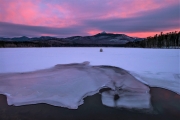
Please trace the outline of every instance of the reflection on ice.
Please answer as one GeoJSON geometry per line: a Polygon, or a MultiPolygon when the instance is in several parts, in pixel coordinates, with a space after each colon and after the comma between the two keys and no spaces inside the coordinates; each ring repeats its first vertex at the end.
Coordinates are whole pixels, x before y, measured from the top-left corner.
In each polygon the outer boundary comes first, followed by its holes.
{"type": "Polygon", "coordinates": [[[66,107],[72,109],[77,109],[79,105],[83,104],[83,99],[87,96],[92,95],[99,92],[100,89],[106,87],[110,88],[115,91],[105,92],[102,95],[102,100],[105,105],[112,106],[107,104],[113,104],[106,101],[110,100],[109,96],[112,96],[115,92],[121,97],[116,101],[116,105],[131,108],[147,108],[149,104],[150,99],[149,92],[149,88],[145,85],[138,81],[131,75],[126,71],[120,68],[113,67],[109,66],[90,66],[88,61],[83,63],[63,64],[57,65],[51,68],[31,72],[21,73],[6,73],[0,74],[0,94],[3,94],[7,96],[7,100],[9,105],[14,105],[16,106],[29,104],[44,103],[50,104],[56,106],[66,107]],[[123,92],[119,91],[121,88],[123,92]]]}

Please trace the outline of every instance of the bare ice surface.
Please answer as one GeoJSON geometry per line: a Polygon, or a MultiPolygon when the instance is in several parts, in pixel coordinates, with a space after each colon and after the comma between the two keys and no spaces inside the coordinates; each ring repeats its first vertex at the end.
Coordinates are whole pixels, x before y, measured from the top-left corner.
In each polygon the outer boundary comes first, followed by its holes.
{"type": "Polygon", "coordinates": [[[86,48],[86,47],[81,48],[81,47],[72,48],[66,47],[62,47],[58,48],[0,48],[0,73],[19,72],[27,72],[41,69],[45,69],[53,66],[57,64],[82,63],[80,62],[89,61],[93,65],[107,65],[119,67],[129,71],[142,72],[150,72],[157,73],[161,72],[172,73],[176,73],[180,74],[180,49],[154,49],[132,48],[102,48],[104,52],[99,52],[100,48],[96,47],[91,48],[91,47],[86,48]]]}
{"type": "MultiPolygon", "coordinates": [[[[126,71],[120,68],[113,67],[109,66],[93,66],[89,65],[89,62],[82,62],[84,63],[59,64],[53,67],[48,69],[44,69],[30,72],[14,73],[0,73],[0,94],[3,94],[7,96],[8,105],[14,105],[16,106],[29,104],[44,103],[50,104],[56,106],[66,107],[72,109],[77,109],[79,105],[83,104],[83,99],[87,96],[92,95],[99,92],[101,88],[107,87],[111,88],[113,93],[118,93],[121,98],[122,96],[122,101],[118,101],[117,105],[130,108],[147,108],[150,103],[149,88],[137,80],[131,75],[126,71]],[[124,90],[124,93],[120,93],[120,90],[124,90]],[[135,102],[131,104],[128,102],[135,102]],[[143,99],[143,104],[141,103],[143,99]]],[[[102,99],[103,104],[107,105],[109,104],[107,101],[108,97],[104,96],[105,92],[104,91],[102,99]]]]}

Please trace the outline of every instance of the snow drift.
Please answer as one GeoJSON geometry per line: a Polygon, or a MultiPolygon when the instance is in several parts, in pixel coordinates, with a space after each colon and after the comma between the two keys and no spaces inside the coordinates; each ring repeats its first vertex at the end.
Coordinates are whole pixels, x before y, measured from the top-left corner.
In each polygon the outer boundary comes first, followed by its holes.
{"type": "Polygon", "coordinates": [[[110,102],[108,102],[109,98],[109,95],[113,95],[116,94],[120,96],[120,98],[117,104],[120,106],[131,108],[146,108],[150,107],[150,101],[149,88],[135,78],[125,70],[120,68],[108,66],[93,66],[89,65],[89,62],[82,62],[84,63],[60,64],[48,69],[44,69],[30,72],[14,73],[0,73],[0,94],[6,94],[7,98],[8,105],[14,105],[16,106],[29,104],[44,103],[50,104],[56,106],[66,107],[72,109],[77,109],[79,105],[83,104],[83,99],[87,96],[92,95],[99,92],[100,89],[107,87],[112,89],[112,91],[108,93],[106,92],[102,93],[102,103],[108,106],[112,106],[110,102]],[[135,103],[130,104],[132,101],[135,103]]]}

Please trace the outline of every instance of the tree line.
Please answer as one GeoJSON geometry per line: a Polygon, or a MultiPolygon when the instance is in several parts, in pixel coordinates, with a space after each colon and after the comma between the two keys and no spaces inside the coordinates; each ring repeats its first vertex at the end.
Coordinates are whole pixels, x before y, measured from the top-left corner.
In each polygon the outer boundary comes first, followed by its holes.
{"type": "Polygon", "coordinates": [[[44,41],[37,41],[39,42],[35,41],[37,42],[29,41],[19,41],[21,42],[17,41],[19,42],[15,41],[0,41],[0,48],[9,48],[24,47],[125,47],[125,45],[119,44],[85,44],[81,43],[83,44],[77,43],[64,43],[60,42],[44,41]]]}
{"type": "Polygon", "coordinates": [[[180,48],[180,31],[178,32],[177,31],[173,32],[165,33],[165,35],[162,31],[160,34],[157,34],[152,37],[148,37],[145,39],[141,41],[138,41],[127,43],[127,45],[125,46],[130,47],[134,47],[149,48],[180,48]]]}

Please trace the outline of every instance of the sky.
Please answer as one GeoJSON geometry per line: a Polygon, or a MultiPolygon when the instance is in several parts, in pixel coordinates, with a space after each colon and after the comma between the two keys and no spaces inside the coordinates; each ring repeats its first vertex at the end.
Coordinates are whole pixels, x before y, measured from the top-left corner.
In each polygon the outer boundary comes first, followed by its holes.
{"type": "Polygon", "coordinates": [[[85,36],[94,35],[103,31],[108,33],[121,34],[125,34],[134,37],[144,37],[153,36],[161,32],[180,31],[180,0],[0,0],[0,37],[14,37],[25,36],[30,37],[51,36],[60,37],[81,36],[85,36]]]}

